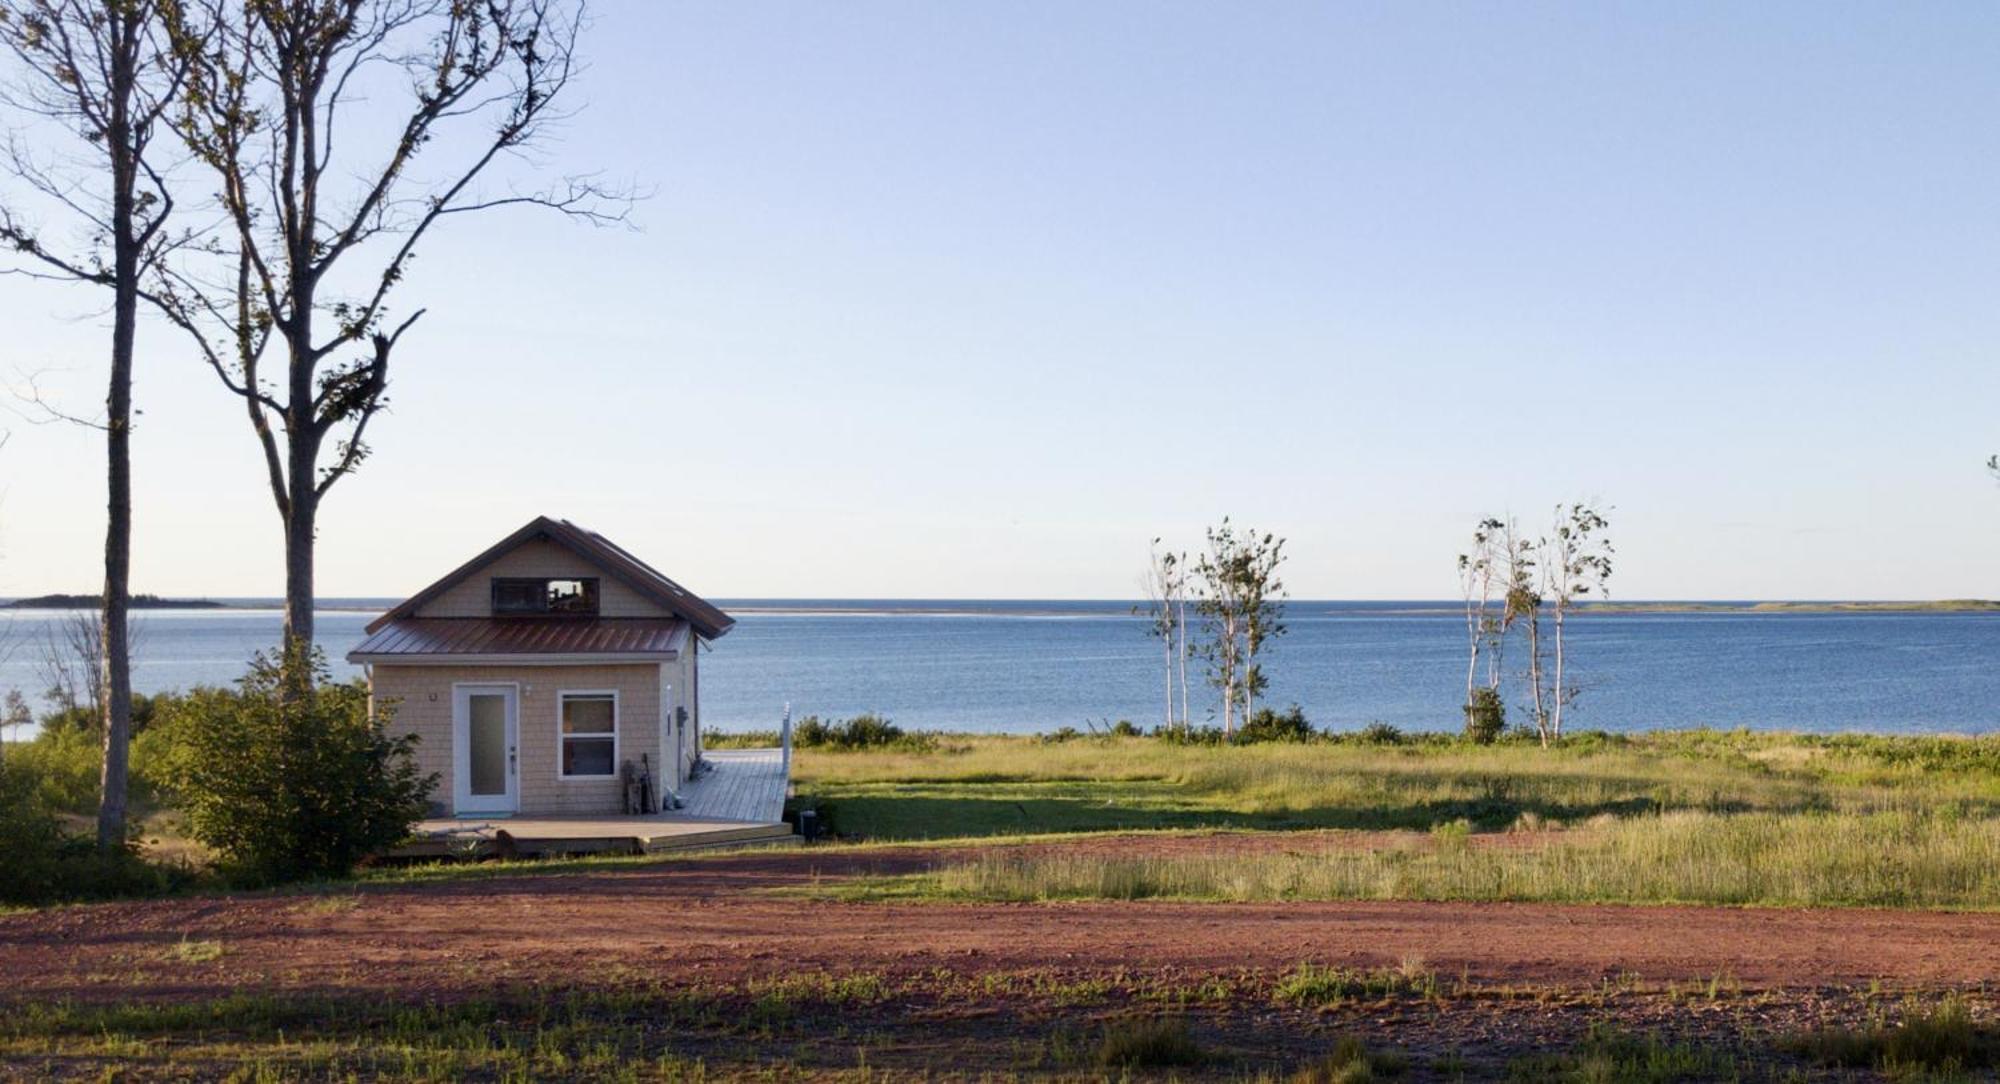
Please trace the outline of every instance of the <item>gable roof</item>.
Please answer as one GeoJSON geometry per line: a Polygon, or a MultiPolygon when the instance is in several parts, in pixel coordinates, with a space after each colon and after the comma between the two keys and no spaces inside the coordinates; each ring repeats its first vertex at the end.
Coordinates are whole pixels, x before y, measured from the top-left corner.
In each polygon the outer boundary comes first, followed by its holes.
{"type": "Polygon", "coordinates": [[[530,541],[545,540],[569,550],[688,623],[704,639],[714,640],[730,631],[735,620],[599,534],[565,520],[540,516],[434,583],[415,594],[365,627],[371,635],[392,622],[414,617],[424,605],[514,549],[530,541]]]}

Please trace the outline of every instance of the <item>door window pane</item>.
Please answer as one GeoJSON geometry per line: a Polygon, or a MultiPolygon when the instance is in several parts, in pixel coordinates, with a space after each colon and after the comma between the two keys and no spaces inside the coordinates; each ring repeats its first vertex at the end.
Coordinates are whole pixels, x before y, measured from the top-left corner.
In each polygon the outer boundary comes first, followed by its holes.
{"type": "Polygon", "coordinates": [[[476,796],[497,796],[506,794],[506,696],[499,694],[470,694],[468,698],[468,726],[467,730],[469,775],[468,792],[476,796]]]}

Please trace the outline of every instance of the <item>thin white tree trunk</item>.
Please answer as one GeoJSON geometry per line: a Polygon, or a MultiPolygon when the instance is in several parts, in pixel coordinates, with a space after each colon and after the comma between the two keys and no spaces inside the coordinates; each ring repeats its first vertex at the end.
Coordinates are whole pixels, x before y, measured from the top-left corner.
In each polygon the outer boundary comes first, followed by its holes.
{"type": "Polygon", "coordinates": [[[1562,732],[1563,712],[1564,703],[1567,698],[1565,680],[1564,624],[1567,603],[1559,598],[1555,614],[1554,639],[1554,673],[1551,735],[1559,741],[1562,732]]]}
{"type": "Polygon", "coordinates": [[[1468,707],[1472,704],[1480,655],[1481,619],[1468,607],[1469,655],[1466,685],[1465,703],[1468,707]]]}
{"type": "Polygon", "coordinates": [[[1541,743],[1545,748],[1549,743],[1548,717],[1545,699],[1543,654],[1540,647],[1538,614],[1531,614],[1527,626],[1530,655],[1529,673],[1531,682],[1533,710],[1541,743]]]}

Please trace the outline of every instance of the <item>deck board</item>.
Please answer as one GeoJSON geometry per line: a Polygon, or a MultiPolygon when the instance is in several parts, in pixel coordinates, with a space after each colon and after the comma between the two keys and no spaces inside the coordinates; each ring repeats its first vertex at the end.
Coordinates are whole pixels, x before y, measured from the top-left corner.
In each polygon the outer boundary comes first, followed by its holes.
{"type": "Polygon", "coordinates": [[[524,853],[595,850],[654,851],[753,842],[782,842],[795,839],[782,817],[789,781],[782,749],[717,750],[703,755],[714,767],[681,787],[682,809],[648,816],[570,816],[452,817],[427,819],[418,825],[418,842],[392,853],[409,856],[440,855],[495,845],[503,830],[515,848],[524,853]]]}

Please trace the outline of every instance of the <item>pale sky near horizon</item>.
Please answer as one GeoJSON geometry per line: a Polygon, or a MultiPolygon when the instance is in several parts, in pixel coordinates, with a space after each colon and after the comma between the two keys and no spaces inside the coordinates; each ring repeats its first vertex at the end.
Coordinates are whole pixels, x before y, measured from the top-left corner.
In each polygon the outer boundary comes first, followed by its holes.
{"type": "MultiPolygon", "coordinates": [[[[687,4],[602,0],[588,38],[578,114],[544,155],[551,171],[597,169],[656,191],[636,212],[643,231],[595,230],[524,212],[463,219],[428,245],[400,300],[430,312],[398,351],[392,410],[369,431],[376,455],[323,508],[319,593],[390,596],[414,590],[539,512],[598,528],[699,592],[726,597],[1130,597],[1153,535],[1190,545],[1222,514],[1290,538],[1287,580],[1295,598],[1443,598],[1455,593],[1452,561],[1475,519],[1510,510],[1533,528],[1555,501],[1589,494],[1615,506],[1616,595],[1631,598],[2000,598],[2000,488],[1980,466],[2000,445],[2000,12],[1977,5],[1399,5],[1106,3],[687,4]]],[[[165,330],[147,329],[140,357],[135,590],[273,596],[282,589],[278,526],[242,410],[165,330]]],[[[104,498],[97,434],[13,420],[0,460],[0,595],[97,588],[104,498]]],[[[45,389],[82,408],[98,397],[104,329],[88,293],[0,278],[0,373],[41,372],[45,389]]]]}

